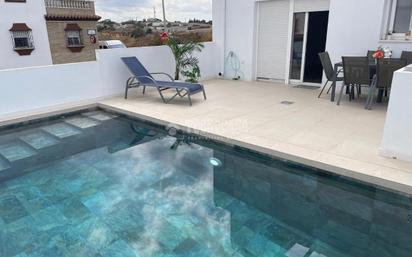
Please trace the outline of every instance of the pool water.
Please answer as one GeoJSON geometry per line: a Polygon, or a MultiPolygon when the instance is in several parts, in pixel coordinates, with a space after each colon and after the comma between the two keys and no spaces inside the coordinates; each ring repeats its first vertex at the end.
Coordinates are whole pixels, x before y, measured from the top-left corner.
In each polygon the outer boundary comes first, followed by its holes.
{"type": "Polygon", "coordinates": [[[57,256],[118,257],[174,256],[293,257],[370,257],[410,257],[412,249],[412,198],[356,182],[321,171],[261,155],[236,147],[231,147],[191,136],[180,135],[170,136],[162,128],[121,116],[97,110],[5,129],[0,132],[0,257],[57,256]]]}

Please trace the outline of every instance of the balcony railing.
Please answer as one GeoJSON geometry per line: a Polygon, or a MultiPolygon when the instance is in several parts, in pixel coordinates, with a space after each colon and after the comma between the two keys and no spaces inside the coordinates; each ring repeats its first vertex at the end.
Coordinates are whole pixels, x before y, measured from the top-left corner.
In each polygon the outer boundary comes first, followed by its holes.
{"type": "Polygon", "coordinates": [[[45,0],[45,4],[47,8],[55,8],[74,9],[93,9],[94,7],[94,2],[92,1],[72,0],[45,0]]]}

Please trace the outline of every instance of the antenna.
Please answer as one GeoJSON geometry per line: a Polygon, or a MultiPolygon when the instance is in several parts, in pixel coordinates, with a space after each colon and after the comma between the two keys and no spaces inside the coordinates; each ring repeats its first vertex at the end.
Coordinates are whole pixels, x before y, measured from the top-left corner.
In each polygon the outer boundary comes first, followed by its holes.
{"type": "Polygon", "coordinates": [[[166,30],[166,18],[165,7],[164,0],[162,0],[162,4],[163,14],[163,21],[165,32],[166,30]]]}
{"type": "Polygon", "coordinates": [[[156,19],[156,8],[157,7],[153,6],[154,15],[154,19],[156,19]]]}

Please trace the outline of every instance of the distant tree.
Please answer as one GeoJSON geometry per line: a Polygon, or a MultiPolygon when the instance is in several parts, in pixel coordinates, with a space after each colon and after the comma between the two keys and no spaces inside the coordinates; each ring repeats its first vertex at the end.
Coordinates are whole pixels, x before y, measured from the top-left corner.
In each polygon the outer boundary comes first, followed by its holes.
{"type": "Polygon", "coordinates": [[[134,20],[130,20],[126,21],[120,23],[123,25],[136,24],[138,23],[138,22],[134,20]]]}
{"type": "Polygon", "coordinates": [[[154,33],[153,32],[151,28],[147,28],[145,31],[146,36],[147,35],[150,34],[154,33]]]}
{"type": "Polygon", "coordinates": [[[99,32],[110,31],[114,31],[115,29],[115,25],[117,25],[117,23],[109,19],[105,19],[105,20],[99,22],[97,26],[97,28],[99,32]]]}
{"type": "Polygon", "coordinates": [[[131,36],[135,38],[137,38],[142,37],[146,35],[146,32],[143,25],[139,23],[137,23],[134,28],[132,32],[131,31],[131,36]]]}

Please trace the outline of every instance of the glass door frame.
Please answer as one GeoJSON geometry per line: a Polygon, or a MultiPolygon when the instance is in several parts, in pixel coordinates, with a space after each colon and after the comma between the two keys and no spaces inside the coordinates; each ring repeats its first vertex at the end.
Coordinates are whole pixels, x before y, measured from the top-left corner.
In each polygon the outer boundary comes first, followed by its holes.
{"type": "Polygon", "coordinates": [[[306,58],[307,38],[308,27],[309,19],[309,12],[294,12],[293,15],[293,27],[292,36],[290,40],[291,48],[291,52],[290,61],[289,66],[290,64],[289,73],[289,83],[294,84],[299,84],[303,83],[304,77],[305,66],[306,58]],[[305,15],[304,30],[303,38],[302,55],[300,75],[300,79],[293,79],[291,78],[292,74],[293,51],[294,44],[295,28],[295,15],[300,13],[304,13],[305,15]]]}

